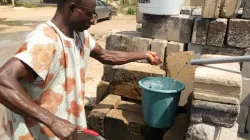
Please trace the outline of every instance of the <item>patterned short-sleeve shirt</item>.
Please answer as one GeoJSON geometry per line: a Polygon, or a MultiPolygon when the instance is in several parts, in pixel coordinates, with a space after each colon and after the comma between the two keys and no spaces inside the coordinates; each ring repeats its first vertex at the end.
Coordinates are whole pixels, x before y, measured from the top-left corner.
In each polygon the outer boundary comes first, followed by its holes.
{"type": "MultiPolygon", "coordinates": [[[[80,33],[74,31],[74,38],[70,38],[66,36],[50,21],[37,26],[35,30],[30,33],[27,37],[24,44],[19,49],[15,57],[27,64],[30,67],[37,73],[38,77],[34,80],[28,79],[30,78],[20,80],[21,84],[27,92],[29,97],[33,102],[49,111],[59,117],[68,120],[74,124],[75,124],[81,129],[87,127],[84,107],[85,75],[91,50],[95,47],[95,42],[94,40],[87,31],[80,33]]],[[[28,118],[26,118],[8,110],[6,110],[5,118],[4,116],[2,126],[7,132],[7,133],[12,140],[59,140],[46,126],[28,118]]]]}

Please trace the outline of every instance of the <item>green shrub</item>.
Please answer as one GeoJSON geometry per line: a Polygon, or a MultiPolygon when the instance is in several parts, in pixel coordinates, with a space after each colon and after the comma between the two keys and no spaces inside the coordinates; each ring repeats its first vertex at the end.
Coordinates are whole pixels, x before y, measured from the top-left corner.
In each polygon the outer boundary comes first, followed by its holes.
{"type": "Polygon", "coordinates": [[[33,8],[37,7],[37,6],[29,2],[26,2],[26,4],[25,2],[23,6],[26,8],[33,8]]]}
{"type": "Polygon", "coordinates": [[[128,9],[127,13],[130,15],[135,15],[136,13],[136,7],[132,6],[129,6],[128,9]]]}

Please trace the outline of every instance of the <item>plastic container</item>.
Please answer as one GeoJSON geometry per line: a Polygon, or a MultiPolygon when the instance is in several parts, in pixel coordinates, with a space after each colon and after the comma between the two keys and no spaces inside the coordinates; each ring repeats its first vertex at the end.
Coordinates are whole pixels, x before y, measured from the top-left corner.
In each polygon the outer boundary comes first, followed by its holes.
{"type": "Polygon", "coordinates": [[[163,77],[148,77],[150,78],[145,78],[139,81],[139,84],[142,89],[142,101],[143,115],[145,123],[150,126],[156,128],[167,128],[171,126],[174,122],[179,101],[181,93],[181,91],[185,88],[184,84],[177,80],[171,79],[173,78],[163,77]]]}
{"type": "Polygon", "coordinates": [[[94,130],[83,129],[82,131],[78,131],[77,134],[77,140],[106,140],[104,138],[100,136],[97,132],[93,131],[94,130]]]}
{"type": "Polygon", "coordinates": [[[184,3],[184,0],[139,0],[138,4],[140,12],[143,13],[155,15],[179,15],[182,7],[183,7],[184,3]]]}

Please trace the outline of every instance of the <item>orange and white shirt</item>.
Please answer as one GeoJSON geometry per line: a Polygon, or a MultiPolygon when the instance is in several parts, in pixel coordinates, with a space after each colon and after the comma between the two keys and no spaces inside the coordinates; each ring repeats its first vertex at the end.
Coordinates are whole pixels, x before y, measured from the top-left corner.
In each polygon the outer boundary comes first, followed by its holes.
{"type": "MultiPolygon", "coordinates": [[[[35,80],[27,79],[20,80],[21,84],[27,92],[29,97],[33,102],[49,111],[59,117],[67,120],[78,126],[78,128],[87,128],[84,106],[85,75],[91,50],[95,47],[96,42],[87,31],[81,32],[74,32],[74,38],[70,38],[66,36],[50,21],[37,26],[35,30],[30,33],[27,37],[24,44],[19,49],[15,57],[22,61],[32,68],[36,72],[38,76],[35,80]]],[[[4,116],[2,126],[7,132],[7,133],[12,140],[59,140],[46,126],[28,118],[26,118],[8,110],[6,110],[5,118],[4,116]]]]}

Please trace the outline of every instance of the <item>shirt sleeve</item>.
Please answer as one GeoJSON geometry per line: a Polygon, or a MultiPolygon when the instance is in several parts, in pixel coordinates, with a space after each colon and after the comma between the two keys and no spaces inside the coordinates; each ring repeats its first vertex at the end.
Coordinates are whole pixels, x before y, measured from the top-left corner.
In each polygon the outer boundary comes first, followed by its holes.
{"type": "Polygon", "coordinates": [[[39,78],[35,79],[35,83],[37,80],[37,82],[41,80],[45,81],[49,71],[51,62],[53,57],[55,53],[55,41],[52,39],[45,36],[43,32],[39,31],[34,31],[28,35],[25,41],[25,42],[19,49],[14,57],[20,60],[30,67],[31,68],[37,73],[38,77],[39,78]]]}
{"type": "Polygon", "coordinates": [[[96,42],[93,38],[86,29],[84,32],[84,38],[85,42],[84,40],[84,45],[87,45],[90,49],[91,51],[95,48],[96,42]]]}

